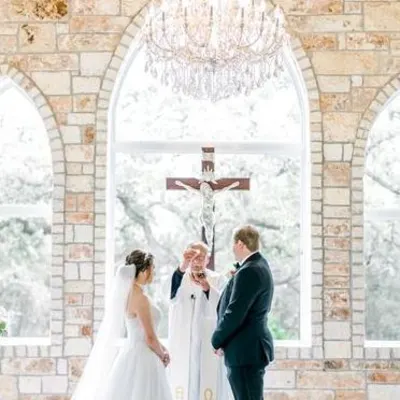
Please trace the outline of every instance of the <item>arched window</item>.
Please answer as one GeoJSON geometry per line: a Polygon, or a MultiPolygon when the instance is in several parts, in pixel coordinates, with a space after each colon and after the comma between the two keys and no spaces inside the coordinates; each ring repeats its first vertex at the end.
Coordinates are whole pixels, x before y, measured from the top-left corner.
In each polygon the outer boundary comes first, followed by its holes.
{"type": "Polygon", "coordinates": [[[366,339],[370,341],[400,341],[400,333],[398,327],[400,323],[399,309],[400,299],[400,198],[400,95],[398,91],[387,103],[376,120],[368,138],[365,157],[364,186],[364,258],[366,277],[366,339]]]}
{"type": "Polygon", "coordinates": [[[35,106],[25,93],[7,77],[0,77],[0,319],[7,323],[7,338],[0,340],[12,342],[13,338],[24,344],[29,344],[28,338],[43,338],[50,336],[50,278],[51,254],[52,170],[51,152],[45,126],[35,106]]]}
{"type": "Polygon", "coordinates": [[[108,206],[109,263],[114,263],[134,248],[149,249],[156,257],[156,282],[153,286],[153,293],[165,314],[161,335],[167,336],[167,308],[170,290],[165,284],[181,260],[182,252],[189,243],[202,237],[199,217],[201,197],[185,191],[166,190],[166,177],[201,177],[201,147],[205,145],[215,147],[215,177],[237,177],[250,178],[250,191],[226,191],[216,197],[215,268],[221,272],[228,271],[234,261],[231,242],[233,229],[242,223],[253,223],[262,232],[262,248],[272,267],[276,285],[275,303],[270,324],[277,339],[294,341],[307,340],[310,332],[310,290],[308,283],[310,260],[309,175],[308,114],[301,76],[292,58],[288,57],[286,72],[279,78],[247,97],[242,96],[221,101],[214,104],[182,96],[162,86],[144,71],[144,53],[132,48],[119,75],[110,110],[110,188],[108,206]]]}

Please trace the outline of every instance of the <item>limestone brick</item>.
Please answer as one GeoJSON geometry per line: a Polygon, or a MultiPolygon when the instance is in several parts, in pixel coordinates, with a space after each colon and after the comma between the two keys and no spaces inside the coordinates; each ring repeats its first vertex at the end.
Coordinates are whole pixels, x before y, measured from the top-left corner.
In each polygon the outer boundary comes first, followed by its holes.
{"type": "Polygon", "coordinates": [[[325,140],[328,142],[351,142],[355,139],[356,131],[358,124],[360,120],[360,115],[356,113],[348,113],[330,112],[324,114],[323,118],[324,134],[325,140]]]}
{"type": "Polygon", "coordinates": [[[317,1],[315,0],[309,1],[287,0],[283,0],[278,4],[283,8],[285,12],[291,15],[302,14],[323,14],[341,14],[343,10],[343,2],[339,0],[321,0],[317,1]]]}
{"type": "Polygon", "coordinates": [[[279,388],[283,389],[288,388],[294,388],[295,384],[295,376],[294,371],[270,371],[269,375],[265,377],[265,386],[271,389],[279,388]]]}
{"type": "Polygon", "coordinates": [[[326,163],[324,167],[324,186],[331,186],[340,187],[338,186],[348,187],[350,183],[350,165],[347,163],[326,163]]]}
{"type": "Polygon", "coordinates": [[[334,111],[351,111],[352,107],[351,98],[349,94],[345,93],[322,93],[320,101],[321,111],[325,112],[334,111]]]}
{"type": "Polygon", "coordinates": [[[92,144],[96,138],[96,131],[94,127],[92,126],[87,126],[85,127],[84,127],[82,135],[83,135],[83,140],[84,144],[92,144]]]}
{"type": "Polygon", "coordinates": [[[353,111],[360,112],[364,112],[368,107],[371,103],[375,97],[377,92],[376,89],[368,88],[354,88],[352,91],[352,99],[353,111]]]}
{"type": "Polygon", "coordinates": [[[97,100],[96,95],[92,94],[93,95],[83,94],[81,95],[75,95],[73,98],[73,110],[76,112],[93,112],[96,110],[97,100]]]}
{"type": "Polygon", "coordinates": [[[115,15],[119,13],[120,9],[119,5],[119,1],[95,0],[71,0],[71,14],[94,15],[115,15]]]}
{"type": "Polygon", "coordinates": [[[344,13],[347,14],[361,14],[362,12],[362,2],[356,1],[345,1],[344,4],[344,13]]]}
{"type": "Polygon", "coordinates": [[[76,94],[80,94],[84,93],[87,94],[94,93],[98,93],[98,92],[100,88],[100,78],[96,77],[73,77],[73,93],[76,94]]]}
{"type": "Polygon", "coordinates": [[[362,16],[358,15],[330,15],[328,16],[322,15],[316,16],[289,16],[288,18],[291,28],[297,32],[349,32],[361,30],[362,24],[362,16]]]}
{"type": "Polygon", "coordinates": [[[110,62],[112,56],[112,52],[106,52],[86,53],[84,52],[80,54],[81,71],[82,75],[93,76],[103,76],[107,67],[110,62]]]}
{"type": "Polygon", "coordinates": [[[312,61],[317,74],[336,75],[365,74],[376,74],[379,72],[380,62],[380,58],[377,53],[370,51],[316,51],[312,56],[312,61]]]}
{"type": "Polygon", "coordinates": [[[11,12],[14,16],[24,16],[36,20],[59,20],[66,16],[68,12],[68,0],[13,0],[9,2],[8,1],[10,16],[11,12]]]}
{"type": "MultiPolygon", "coordinates": [[[[324,311],[326,319],[331,320],[339,320],[343,321],[349,320],[351,314],[349,296],[349,292],[346,290],[325,290],[324,311]]],[[[342,262],[341,257],[345,259],[347,252],[331,251],[326,251],[326,258],[330,258],[332,262],[333,261],[342,262]]]]}
{"type": "Polygon", "coordinates": [[[51,377],[43,377],[42,380],[43,392],[45,393],[60,394],[64,394],[67,392],[68,388],[68,380],[67,376],[53,376],[51,377]]]}
{"type": "Polygon", "coordinates": [[[67,113],[71,111],[72,109],[72,100],[70,96],[48,96],[48,100],[52,109],[53,112],[58,113],[67,113]]]}
{"type": "Polygon", "coordinates": [[[348,162],[352,160],[353,152],[354,148],[353,144],[349,143],[343,145],[343,161],[348,162]]]}
{"type": "Polygon", "coordinates": [[[18,398],[18,394],[17,377],[4,376],[0,375],[0,394],[3,400],[14,400],[18,398]]]}
{"type": "Polygon", "coordinates": [[[46,95],[69,95],[71,91],[71,78],[69,72],[32,72],[32,78],[41,89],[46,95]]]}
{"type": "Polygon", "coordinates": [[[364,5],[364,23],[366,31],[398,31],[398,22],[400,19],[400,4],[397,2],[391,2],[376,1],[372,2],[366,2],[364,5]]]}
{"type": "Polygon", "coordinates": [[[21,25],[19,32],[19,50],[22,52],[54,52],[56,48],[56,29],[55,24],[51,23],[44,24],[44,23],[37,24],[29,23],[21,25]]]}
{"type": "Polygon", "coordinates": [[[72,192],[90,192],[93,190],[94,184],[93,177],[87,176],[82,177],[78,176],[68,176],[67,179],[67,188],[72,192]]]}
{"type": "Polygon", "coordinates": [[[298,383],[299,387],[318,389],[318,388],[343,389],[362,389],[365,384],[365,379],[363,373],[342,371],[328,372],[323,372],[315,371],[311,372],[307,371],[301,371],[298,375],[298,383]]]}
{"type": "Polygon", "coordinates": [[[355,33],[348,33],[346,36],[346,48],[350,50],[388,50],[390,42],[390,36],[380,33],[372,33],[359,32],[355,33]]]}
{"type": "Polygon", "coordinates": [[[5,23],[3,22],[0,26],[0,35],[16,35],[18,32],[19,28],[19,24],[15,23],[5,23]]]}
{"type": "Polygon", "coordinates": [[[66,160],[72,162],[92,162],[94,159],[94,147],[90,145],[66,145],[65,149],[66,153],[66,160]]]}
{"type": "Polygon", "coordinates": [[[131,17],[135,16],[142,8],[144,6],[147,4],[147,0],[121,0],[121,14],[124,15],[131,17]]]}
{"type": "Polygon", "coordinates": [[[326,340],[324,344],[324,348],[325,356],[326,358],[337,359],[350,359],[352,355],[351,352],[351,342],[339,341],[330,341],[326,340]]]}
{"type": "Polygon", "coordinates": [[[1,360],[1,370],[2,374],[7,375],[16,375],[21,372],[24,375],[40,375],[47,374],[52,375],[56,372],[54,359],[30,358],[17,358],[11,359],[5,358],[1,360]]]}
{"type": "Polygon", "coordinates": [[[73,16],[70,21],[70,33],[83,33],[87,32],[100,33],[108,32],[115,33],[121,33],[124,31],[130,20],[128,17],[124,17],[96,16],[73,16]]]}
{"type": "Polygon", "coordinates": [[[326,50],[331,50],[336,49],[338,45],[337,42],[337,38],[335,34],[302,34],[301,37],[303,47],[305,51],[326,50]]]}
{"type": "Polygon", "coordinates": [[[391,54],[394,56],[400,56],[400,40],[398,39],[396,40],[391,40],[390,45],[391,54]]]}
{"type": "Polygon", "coordinates": [[[79,67],[79,58],[77,54],[69,53],[62,54],[25,54],[21,55],[17,54],[10,56],[8,60],[10,64],[21,70],[28,71],[77,71],[79,67]]]}
{"type": "Polygon", "coordinates": [[[322,75],[317,77],[319,85],[321,92],[336,93],[344,93],[350,91],[350,78],[347,76],[334,76],[332,75],[328,76],[324,76],[322,75]]]}
{"type": "Polygon", "coordinates": [[[0,36],[0,53],[7,54],[9,54],[15,52],[17,48],[17,38],[14,36],[8,35],[10,36],[5,35],[4,36],[0,36]]]}
{"type": "Polygon", "coordinates": [[[324,221],[324,234],[328,236],[349,236],[350,234],[350,226],[349,221],[344,219],[326,218],[324,221]]]}
{"type": "Polygon", "coordinates": [[[22,393],[41,393],[41,378],[39,377],[26,377],[23,376],[19,377],[19,392],[22,393]]]}
{"type": "Polygon", "coordinates": [[[90,124],[94,124],[95,122],[95,115],[92,113],[84,113],[80,112],[82,113],[69,113],[68,116],[68,124],[71,125],[77,125],[84,126],[90,124]]]}
{"type": "Polygon", "coordinates": [[[92,242],[93,238],[93,226],[91,225],[75,225],[74,228],[74,238],[76,242],[81,243],[88,243],[92,242]]]}
{"type": "MultiPolygon", "coordinates": [[[[66,216],[66,221],[67,223],[76,224],[92,224],[94,220],[93,214],[91,213],[80,212],[76,212],[74,213],[68,213],[66,216]]],[[[80,174],[82,174],[82,170],[80,167],[80,174]]]]}
{"type": "Polygon", "coordinates": [[[373,76],[365,76],[364,79],[364,86],[369,87],[382,87],[388,82],[389,78],[387,75],[375,75],[377,76],[371,75],[373,76]]]}
{"type": "Polygon", "coordinates": [[[368,400],[394,399],[399,398],[400,394],[400,386],[398,385],[373,384],[369,384],[371,385],[368,385],[368,400]]]}
{"type": "Polygon", "coordinates": [[[84,52],[91,51],[95,52],[100,51],[113,51],[117,45],[121,36],[117,34],[86,33],[77,33],[79,34],[74,34],[58,35],[58,47],[60,51],[71,51],[84,52]]]}

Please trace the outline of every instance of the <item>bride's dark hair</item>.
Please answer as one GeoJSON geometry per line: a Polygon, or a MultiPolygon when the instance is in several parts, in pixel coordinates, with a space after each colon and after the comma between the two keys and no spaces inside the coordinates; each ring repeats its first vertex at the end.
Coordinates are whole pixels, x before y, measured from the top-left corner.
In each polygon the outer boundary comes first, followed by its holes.
{"type": "Polygon", "coordinates": [[[154,260],[154,256],[150,253],[147,253],[141,250],[138,249],[133,251],[127,256],[125,261],[125,265],[133,265],[133,263],[136,267],[136,273],[135,277],[136,279],[139,274],[139,273],[143,272],[150,268],[153,264],[154,260]]]}

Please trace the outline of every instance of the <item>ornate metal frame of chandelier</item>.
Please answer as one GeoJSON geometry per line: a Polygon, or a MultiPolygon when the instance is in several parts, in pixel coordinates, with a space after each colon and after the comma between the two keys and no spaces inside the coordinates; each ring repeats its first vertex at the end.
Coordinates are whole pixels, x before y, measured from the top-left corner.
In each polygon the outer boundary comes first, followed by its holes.
{"type": "Polygon", "coordinates": [[[253,0],[246,6],[237,5],[234,0],[164,0],[160,7],[152,6],[143,31],[143,40],[146,50],[146,71],[150,72],[155,78],[159,78],[164,85],[171,86],[174,91],[200,99],[210,99],[214,101],[243,93],[248,94],[253,90],[263,85],[265,81],[283,69],[283,52],[289,44],[289,36],[286,32],[284,18],[279,6],[267,13],[265,0],[253,0]]]}

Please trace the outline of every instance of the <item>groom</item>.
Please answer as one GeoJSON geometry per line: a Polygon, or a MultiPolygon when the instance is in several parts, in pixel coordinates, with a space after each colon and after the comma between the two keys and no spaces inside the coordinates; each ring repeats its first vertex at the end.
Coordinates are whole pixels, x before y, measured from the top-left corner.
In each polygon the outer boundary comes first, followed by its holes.
{"type": "Polygon", "coordinates": [[[268,263],[259,251],[260,235],[254,226],[247,225],[240,228],[234,232],[233,252],[237,261],[237,271],[227,285],[222,293],[217,309],[218,315],[218,323],[212,337],[212,346],[218,354],[224,354],[228,375],[229,382],[236,400],[263,400],[263,380],[266,366],[274,359],[274,350],[272,336],[267,326],[268,314],[271,308],[274,288],[273,280],[268,263]]]}

